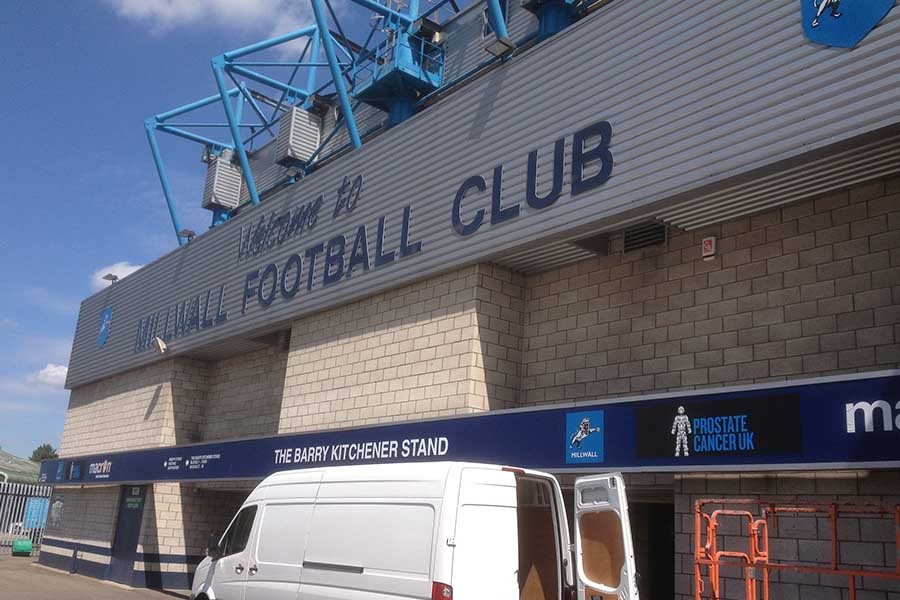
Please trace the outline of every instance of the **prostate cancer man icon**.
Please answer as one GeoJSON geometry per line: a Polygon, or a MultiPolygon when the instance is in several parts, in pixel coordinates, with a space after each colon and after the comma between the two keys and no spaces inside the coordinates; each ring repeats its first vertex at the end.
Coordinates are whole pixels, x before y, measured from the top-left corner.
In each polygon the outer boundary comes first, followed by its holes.
{"type": "Polygon", "coordinates": [[[600,432],[600,427],[591,427],[590,419],[587,417],[583,418],[577,431],[571,436],[570,447],[581,448],[583,440],[588,437],[591,433],[600,432]]]}
{"type": "Polygon", "coordinates": [[[675,457],[680,457],[682,449],[685,457],[689,456],[688,443],[688,434],[692,433],[691,425],[689,417],[685,413],[685,408],[682,406],[678,406],[678,413],[675,418],[672,425],[671,434],[676,436],[675,447],[675,457]]]}

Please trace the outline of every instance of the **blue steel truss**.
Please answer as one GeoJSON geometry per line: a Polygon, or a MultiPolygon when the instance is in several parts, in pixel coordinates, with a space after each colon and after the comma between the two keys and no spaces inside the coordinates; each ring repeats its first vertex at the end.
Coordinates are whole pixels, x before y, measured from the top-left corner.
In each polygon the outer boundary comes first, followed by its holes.
{"type": "MultiPolygon", "coordinates": [[[[424,21],[448,4],[458,12],[456,0],[436,0],[427,10],[420,12],[419,0],[408,0],[407,8],[387,6],[375,0],[351,0],[356,4],[378,16],[363,46],[351,43],[329,0],[310,0],[315,21],[313,25],[215,56],[211,63],[217,94],[145,119],[145,127],[152,155],[179,245],[187,243],[189,234],[182,227],[156,134],[161,132],[203,145],[215,156],[230,150],[240,165],[250,202],[254,205],[260,204],[260,194],[251,167],[248,151],[260,135],[275,137],[275,128],[282,114],[293,106],[310,107],[315,96],[324,93],[335,93],[341,110],[332,132],[326,134],[302,171],[275,186],[289,185],[309,172],[322,158],[322,151],[340,128],[347,128],[350,148],[362,147],[363,141],[353,112],[361,100],[388,111],[388,125],[392,126],[412,116],[421,99],[439,91],[443,83],[443,49],[417,35],[424,21]],[[255,59],[254,55],[304,40],[305,44],[297,61],[255,59]],[[194,111],[219,104],[223,109],[226,122],[178,121],[194,111]],[[276,92],[277,99],[252,89],[248,85],[263,86],[276,92]],[[227,139],[210,138],[209,129],[228,132],[227,139]],[[328,76],[320,85],[318,71],[328,68],[328,76]],[[302,85],[295,81],[304,69],[307,77],[302,85]],[[248,112],[253,114],[253,122],[244,122],[248,112]],[[328,16],[338,31],[330,30],[328,16]]],[[[491,27],[501,48],[512,49],[499,0],[485,0],[491,27]]],[[[237,210],[213,209],[212,227],[224,222],[237,210]]]]}

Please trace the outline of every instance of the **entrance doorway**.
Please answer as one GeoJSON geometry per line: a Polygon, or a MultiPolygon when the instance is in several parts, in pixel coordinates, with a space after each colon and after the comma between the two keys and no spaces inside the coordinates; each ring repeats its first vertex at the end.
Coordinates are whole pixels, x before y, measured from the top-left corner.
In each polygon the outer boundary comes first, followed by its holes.
{"type": "Polygon", "coordinates": [[[638,502],[634,501],[629,504],[629,509],[637,570],[640,575],[639,590],[642,598],[674,598],[674,505],[670,503],[656,502],[638,502]]]}
{"type": "Polygon", "coordinates": [[[108,568],[107,579],[126,585],[131,585],[133,580],[133,570],[138,540],[140,535],[146,494],[146,486],[124,486],[121,493],[114,541],[111,554],[111,560],[108,568]]]}

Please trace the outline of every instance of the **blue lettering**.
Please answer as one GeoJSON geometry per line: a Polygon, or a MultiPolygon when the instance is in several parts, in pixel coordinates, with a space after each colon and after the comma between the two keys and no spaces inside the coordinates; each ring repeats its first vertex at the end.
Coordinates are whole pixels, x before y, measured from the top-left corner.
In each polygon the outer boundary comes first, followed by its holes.
{"type": "Polygon", "coordinates": [[[518,216],[520,211],[519,204],[517,203],[504,209],[501,205],[502,195],[502,178],[503,168],[501,164],[494,168],[493,177],[492,192],[491,225],[495,225],[514,218],[518,216]]]}
{"type": "Polygon", "coordinates": [[[328,241],[323,272],[323,285],[328,285],[340,281],[343,275],[344,269],[344,259],[343,254],[345,249],[346,241],[343,235],[339,235],[328,241]]]}
{"type": "Polygon", "coordinates": [[[201,326],[204,328],[211,326],[213,324],[212,319],[209,318],[209,312],[211,300],[211,289],[207,291],[206,300],[204,306],[203,315],[201,321],[201,326]]]}
{"type": "Polygon", "coordinates": [[[313,281],[315,269],[316,258],[318,254],[322,252],[324,248],[322,243],[309,247],[305,252],[307,259],[307,269],[308,273],[307,282],[307,291],[311,290],[313,286],[313,281]]]}
{"type": "MultiPolygon", "coordinates": [[[[256,295],[257,291],[254,283],[259,277],[259,271],[257,270],[247,274],[245,280],[244,292],[242,302],[242,308],[241,315],[245,314],[248,300],[249,299],[256,295]]],[[[177,312],[176,310],[176,331],[177,329],[177,312]]]]}
{"type": "Polygon", "coordinates": [[[411,206],[406,206],[403,212],[403,216],[401,232],[400,251],[401,257],[412,255],[421,251],[422,245],[422,241],[418,241],[411,244],[409,242],[409,232],[411,216],[411,206]]]}
{"type": "Polygon", "coordinates": [[[479,208],[471,221],[465,225],[462,221],[461,214],[461,204],[466,194],[470,189],[474,188],[481,192],[486,191],[486,182],[482,177],[476,175],[465,180],[458,190],[454,200],[452,212],[452,223],[454,228],[459,235],[466,236],[473,234],[478,230],[482,223],[484,216],[484,210],[479,208]]]}
{"type": "Polygon", "coordinates": [[[565,138],[560,138],[555,143],[554,149],[553,180],[551,191],[543,197],[538,195],[536,190],[538,150],[533,150],[528,157],[526,192],[526,199],[529,206],[535,209],[544,209],[556,202],[562,191],[563,183],[565,148],[565,138]]]}
{"type": "Polygon", "coordinates": [[[571,194],[574,196],[601,186],[608,181],[612,171],[613,157],[609,149],[612,135],[612,128],[609,122],[602,121],[575,132],[573,139],[573,149],[571,179],[571,194]],[[584,167],[598,161],[600,162],[600,169],[594,176],[584,178],[584,167]],[[595,147],[589,150],[585,150],[584,145],[587,140],[598,135],[600,139],[595,147]]]}
{"type": "Polygon", "coordinates": [[[385,217],[383,216],[379,218],[376,245],[375,267],[377,267],[393,262],[395,258],[395,252],[393,251],[385,254],[383,250],[385,227],[385,217]]]}
{"type": "Polygon", "coordinates": [[[277,287],[278,271],[277,266],[273,263],[269,263],[264,269],[260,278],[260,283],[257,292],[259,304],[266,307],[273,303],[276,293],[277,287]],[[269,294],[264,293],[266,282],[270,276],[272,280],[269,294]]]}
{"type": "MultiPolygon", "coordinates": [[[[221,323],[227,320],[227,311],[224,311],[225,292],[226,286],[223,284],[220,288],[219,299],[219,303],[215,320],[215,324],[221,323]]],[[[168,311],[167,313],[167,324],[168,322],[168,311]]]]}
{"type": "Polygon", "coordinates": [[[350,257],[347,269],[347,277],[351,277],[353,269],[360,264],[365,272],[369,270],[369,259],[368,255],[366,225],[361,225],[357,231],[350,257]]]}
{"type": "Polygon", "coordinates": [[[296,294],[300,286],[302,266],[301,257],[296,254],[292,254],[286,261],[282,272],[280,284],[281,295],[285,298],[293,298],[296,294]],[[293,265],[296,273],[291,287],[287,287],[287,277],[293,265]]]}

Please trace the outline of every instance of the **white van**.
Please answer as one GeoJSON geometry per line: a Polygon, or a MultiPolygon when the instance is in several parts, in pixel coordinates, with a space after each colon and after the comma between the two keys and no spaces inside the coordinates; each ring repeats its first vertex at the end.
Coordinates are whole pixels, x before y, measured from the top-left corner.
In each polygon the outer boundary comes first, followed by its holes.
{"type": "Polygon", "coordinates": [[[617,473],[578,479],[575,485],[574,545],[571,541],[561,488],[553,475],[524,469],[457,462],[443,462],[324,468],[281,472],[268,477],[252,492],[221,538],[211,537],[211,548],[195,573],[191,598],[197,600],[546,600],[636,600],[638,596],[631,535],[623,478],[617,473]]]}

